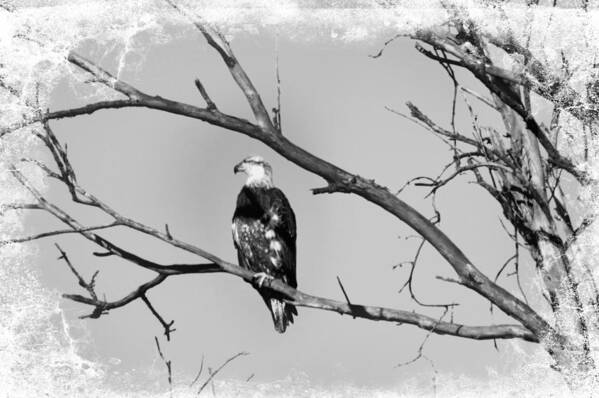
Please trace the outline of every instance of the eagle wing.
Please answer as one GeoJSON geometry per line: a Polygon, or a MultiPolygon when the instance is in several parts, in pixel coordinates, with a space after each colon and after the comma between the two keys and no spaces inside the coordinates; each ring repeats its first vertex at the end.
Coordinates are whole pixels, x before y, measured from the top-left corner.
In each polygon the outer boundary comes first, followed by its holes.
{"type": "Polygon", "coordinates": [[[296,274],[296,222],[295,215],[286,197],[281,190],[275,188],[271,188],[269,208],[267,213],[268,225],[275,233],[270,245],[276,248],[281,247],[276,254],[279,258],[286,283],[295,288],[297,287],[296,274]]]}
{"type": "Polygon", "coordinates": [[[234,242],[238,255],[240,266],[256,272],[264,272],[276,278],[281,279],[293,287],[297,287],[296,274],[296,221],[294,213],[287,199],[281,190],[277,188],[252,188],[244,187],[239,194],[232,225],[234,242]]]}

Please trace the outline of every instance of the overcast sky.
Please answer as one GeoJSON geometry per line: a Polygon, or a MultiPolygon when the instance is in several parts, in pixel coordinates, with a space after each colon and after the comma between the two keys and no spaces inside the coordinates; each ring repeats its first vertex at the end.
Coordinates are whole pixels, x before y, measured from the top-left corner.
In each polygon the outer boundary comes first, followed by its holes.
{"type": "MultiPolygon", "coordinates": [[[[398,220],[361,198],[340,194],[313,196],[309,189],[323,185],[323,181],[285,160],[256,140],[197,121],[146,109],[109,110],[51,124],[61,141],[68,143],[69,154],[81,184],[122,214],[158,229],[168,222],[172,235],[233,262],[236,258],[230,228],[237,193],[244,179],[231,171],[236,163],[247,155],[260,154],[273,165],[275,184],[285,192],[295,210],[298,227],[298,288],[313,295],[344,300],[335,277],[340,276],[352,302],[418,311],[438,318],[442,311],[415,306],[407,293],[397,294],[409,270],[392,266],[412,258],[419,240],[405,238],[413,233],[398,220]]],[[[279,49],[283,133],[296,144],[337,165],[395,190],[410,178],[421,175],[435,176],[452,157],[447,147],[430,133],[385,109],[385,105],[406,113],[405,101],[411,101],[442,126],[449,126],[453,85],[443,69],[414,50],[411,40],[396,40],[378,60],[367,56],[377,52],[387,37],[350,43],[334,40],[327,33],[307,41],[263,30],[256,34],[237,35],[232,42],[233,50],[271,109],[275,103],[275,46],[279,49]]],[[[275,332],[268,311],[258,294],[240,279],[223,274],[177,276],[150,291],[149,298],[167,320],[174,319],[177,331],[163,349],[172,362],[176,380],[191,380],[203,358],[213,368],[240,350],[251,353],[228,366],[219,377],[244,380],[254,373],[254,381],[267,382],[302,373],[316,385],[350,384],[391,388],[421,374],[428,379],[433,371],[426,360],[398,369],[395,365],[413,359],[426,332],[414,327],[362,320],[323,311],[301,308],[295,322],[282,336],[275,332]]],[[[145,92],[194,104],[204,105],[192,82],[198,76],[221,111],[251,119],[249,107],[219,58],[194,30],[188,30],[167,44],[151,45],[152,36],[140,34],[133,43],[144,48],[144,58],[133,52],[119,76],[145,92]]],[[[131,373],[135,379],[167,382],[161,362],[157,362],[153,338],[162,334],[161,326],[140,301],[97,319],[76,319],[90,310],[83,305],[61,301],[84,356],[108,364],[114,372],[131,373]]],[[[512,243],[499,224],[500,208],[486,193],[463,178],[442,189],[436,203],[442,214],[441,228],[457,243],[478,268],[491,277],[512,253],[512,243]]],[[[120,259],[92,257],[95,247],[82,238],[73,235],[38,243],[44,283],[60,292],[82,293],[64,263],[57,261],[53,242],[58,241],[85,276],[100,270],[96,288],[110,299],[117,299],[153,276],[120,259]]],[[[507,343],[484,342],[433,335],[423,350],[439,371],[486,379],[489,367],[501,372],[514,364],[507,343]]],[[[452,268],[431,248],[426,245],[416,270],[415,291],[421,300],[428,303],[461,302],[454,314],[454,321],[480,325],[507,321],[501,314],[490,315],[485,301],[461,288],[435,279],[435,275],[453,277],[452,268]]],[[[142,256],[166,263],[199,260],[155,240],[125,230],[101,233],[142,256]]],[[[79,51],[114,73],[118,70],[117,52],[88,42],[79,51]]],[[[66,80],[56,88],[51,106],[55,109],[86,103],[66,80]]],[[[402,198],[429,217],[433,213],[424,187],[404,190],[402,198]]],[[[471,123],[462,101],[458,101],[457,127],[469,132],[471,123]]],[[[44,215],[28,219],[32,228],[42,230],[56,224],[44,215]]],[[[90,224],[102,221],[94,213],[66,206],[90,224]]],[[[50,195],[59,203],[68,204],[66,191],[53,185],[50,195]]],[[[459,74],[460,82],[472,88],[483,91],[468,75],[459,74]]],[[[500,126],[499,122],[480,110],[482,122],[500,126]]],[[[515,291],[512,279],[499,279],[503,286],[515,291]]],[[[534,274],[528,265],[523,276],[534,274]]],[[[527,291],[535,288],[525,281],[527,291]]]]}

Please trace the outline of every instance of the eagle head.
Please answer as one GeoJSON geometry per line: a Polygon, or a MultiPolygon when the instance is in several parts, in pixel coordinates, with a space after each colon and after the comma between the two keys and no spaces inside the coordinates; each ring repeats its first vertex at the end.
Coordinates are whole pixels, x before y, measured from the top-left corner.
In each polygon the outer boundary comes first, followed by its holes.
{"type": "Polygon", "coordinates": [[[234,167],[234,173],[243,172],[247,175],[246,186],[257,187],[273,187],[272,178],[272,168],[269,163],[259,156],[249,156],[243,160],[234,167]]]}

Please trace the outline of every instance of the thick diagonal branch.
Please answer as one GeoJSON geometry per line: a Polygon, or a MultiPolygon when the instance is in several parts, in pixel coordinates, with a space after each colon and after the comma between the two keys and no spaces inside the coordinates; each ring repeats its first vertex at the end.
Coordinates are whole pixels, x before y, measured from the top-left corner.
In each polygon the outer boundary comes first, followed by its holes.
{"type": "Polygon", "coordinates": [[[175,0],[164,0],[172,7],[180,13],[186,16],[190,21],[202,34],[210,46],[216,50],[223,60],[234,80],[245,96],[249,104],[256,119],[258,125],[263,129],[273,132],[275,131],[267,110],[263,103],[260,95],[233,53],[228,42],[222,34],[203,21],[197,16],[192,15],[177,4],[175,0]]]}
{"type": "MultiPolygon", "coordinates": [[[[114,81],[113,77],[89,61],[71,52],[69,60],[110,85],[132,99],[134,103],[119,103],[119,107],[132,106],[141,106],[153,109],[157,109],[202,120],[248,136],[259,140],[295,164],[325,179],[331,188],[328,192],[342,192],[356,194],[386,210],[411,227],[432,245],[448,262],[456,272],[465,285],[490,301],[539,337],[554,332],[547,322],[527,305],[501,287],[494,283],[477,269],[451,239],[416,210],[389,191],[375,182],[350,173],[302,149],[280,134],[274,134],[270,128],[253,124],[245,120],[224,114],[215,109],[209,110],[155,96],[150,96],[124,83],[114,81]]],[[[155,236],[168,243],[199,255],[221,266],[225,271],[244,277],[251,277],[242,273],[238,267],[230,267],[217,257],[198,248],[171,238],[166,234],[141,225],[132,220],[116,217],[117,221],[122,222],[131,228],[155,236]]],[[[231,51],[214,32],[205,30],[206,36],[217,43],[216,49],[231,51]]],[[[89,108],[75,112],[63,112],[58,115],[64,117],[89,112],[89,108]]],[[[47,113],[43,118],[46,120],[51,119],[47,113]]],[[[221,54],[226,63],[227,54],[221,54]]],[[[104,109],[100,105],[95,110],[104,109]]],[[[237,62],[236,68],[242,69],[237,62]]]]}
{"type": "MultiPolygon", "coordinates": [[[[282,135],[272,134],[264,129],[245,120],[226,115],[214,110],[210,111],[190,105],[168,100],[161,97],[142,96],[135,106],[144,106],[202,120],[243,134],[259,140],[295,164],[323,178],[335,188],[331,191],[339,192],[354,193],[383,208],[410,226],[425,238],[449,263],[468,287],[477,292],[539,336],[551,333],[552,329],[545,320],[527,305],[508,292],[491,281],[476,268],[461,251],[446,235],[412,207],[375,182],[350,173],[324,160],[317,157],[297,146],[282,135]]],[[[185,243],[179,243],[182,249],[190,249],[185,243]]],[[[161,239],[169,241],[164,233],[161,239]]],[[[211,261],[215,259],[206,257],[211,261]]]]}

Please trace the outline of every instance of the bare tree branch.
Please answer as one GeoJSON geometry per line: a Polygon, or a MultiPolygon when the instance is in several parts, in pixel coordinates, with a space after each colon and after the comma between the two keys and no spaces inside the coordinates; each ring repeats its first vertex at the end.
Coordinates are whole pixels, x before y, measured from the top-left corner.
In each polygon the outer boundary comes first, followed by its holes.
{"type": "Polygon", "coordinates": [[[275,66],[276,88],[276,94],[277,106],[273,109],[274,115],[274,126],[276,130],[280,133],[282,133],[281,108],[281,83],[279,71],[279,59],[278,42],[278,38],[276,42],[275,57],[275,66]]]}
{"type": "MultiPolygon", "coordinates": [[[[417,361],[421,358],[425,357],[423,354],[423,350],[426,343],[434,331],[434,329],[432,329],[426,334],[417,351],[417,355],[413,358],[412,359],[405,362],[399,363],[401,364],[396,365],[396,367],[402,367],[413,363],[417,361]]],[[[441,322],[442,320],[446,315],[448,311],[448,308],[446,307],[442,315],[439,317],[438,322],[441,322]]]]}
{"type": "MultiPolygon", "coordinates": [[[[2,241],[0,241],[0,246],[17,243],[21,243],[36,240],[41,238],[67,234],[95,231],[114,227],[118,225],[117,223],[110,223],[110,224],[95,226],[71,229],[56,230],[52,231],[44,232],[23,237],[17,238],[13,238],[2,241]]],[[[36,208],[42,208],[41,206],[36,208]]]]}
{"type": "Polygon", "coordinates": [[[141,298],[151,312],[158,320],[164,328],[164,334],[169,342],[170,340],[170,334],[177,330],[172,327],[174,323],[174,319],[167,323],[162,317],[156,310],[151,303],[144,292],[141,296],[141,298]]]}
{"type": "Polygon", "coordinates": [[[158,338],[156,336],[154,337],[157,350],[158,352],[160,357],[164,363],[167,369],[167,379],[169,384],[169,388],[171,397],[172,397],[173,391],[172,365],[172,363],[170,359],[168,361],[165,357],[161,349],[158,338]]]}
{"type": "MultiPolygon", "coordinates": [[[[69,54],[69,61],[90,73],[100,81],[129,97],[138,106],[162,110],[202,120],[258,139],[280,154],[301,167],[324,178],[328,184],[327,189],[321,192],[342,192],[356,194],[381,207],[409,225],[433,246],[449,263],[457,273],[464,285],[488,299],[509,315],[525,326],[538,339],[554,332],[550,325],[532,309],[508,292],[494,283],[477,269],[454,243],[440,230],[421,214],[383,187],[370,180],[347,172],[317,157],[298,147],[282,135],[274,133],[270,120],[265,123],[264,116],[268,115],[255,89],[234,56],[226,40],[214,30],[201,24],[196,24],[210,45],[218,51],[236,81],[248,99],[258,121],[258,125],[222,113],[217,110],[209,110],[157,97],[150,96],[119,80],[107,72],[73,52],[69,54]]],[[[201,249],[178,240],[164,233],[123,217],[77,186],[77,193],[127,227],[155,237],[174,246],[201,256],[218,265],[223,271],[237,275],[247,280],[251,278],[249,272],[224,261],[201,249]]],[[[70,216],[54,207],[47,207],[71,224],[70,216]]],[[[102,247],[109,246],[94,234],[87,232],[87,237],[99,243],[102,247]]],[[[47,114],[38,118],[42,120],[50,120],[47,114]]],[[[119,251],[111,246],[110,250],[119,251]]]]}
{"type": "Polygon", "coordinates": [[[63,259],[66,263],[72,272],[78,280],[79,285],[88,291],[90,295],[93,299],[97,300],[97,295],[95,291],[95,279],[100,271],[95,272],[90,280],[90,282],[86,282],[83,278],[74,267],[70,261],[65,251],[57,244],[54,245],[59,251],[62,255],[57,259],[63,259]]]}
{"type": "MultiPolygon", "coordinates": [[[[347,293],[339,277],[340,276],[337,276],[337,280],[341,290],[346,300],[347,304],[351,306],[352,305],[349,298],[347,293]]],[[[355,319],[355,315],[353,318],[355,319]]]]}
{"type": "MultiPolygon", "coordinates": [[[[440,127],[433,122],[423,113],[414,105],[410,102],[406,103],[411,112],[411,116],[415,119],[408,119],[429,129],[433,132],[441,136],[447,137],[447,138],[465,143],[476,147],[480,147],[481,143],[471,138],[465,136],[461,134],[453,133],[440,127]]],[[[397,111],[390,108],[385,108],[391,112],[401,116],[406,118],[406,116],[397,111]]]]}
{"type": "MultiPolygon", "coordinates": [[[[594,310],[599,306],[599,294],[594,280],[584,281],[591,273],[586,264],[580,265],[581,275],[575,273],[566,250],[595,218],[590,215],[575,229],[562,190],[561,170],[568,172],[582,185],[595,182],[576,160],[558,147],[559,114],[566,110],[583,122],[584,159],[589,159],[589,140],[598,111],[596,84],[586,83],[588,101],[568,85],[573,71],[563,52],[561,70],[557,74],[534,58],[529,50],[531,34],[524,45],[517,43],[511,33],[506,37],[487,38],[462,9],[450,3],[442,2],[450,18],[440,31],[419,31],[412,35],[398,34],[386,42],[375,58],[396,38],[408,36],[432,46],[432,51],[416,44],[418,51],[442,65],[454,84],[451,110],[451,131],[441,127],[409,102],[410,116],[392,111],[430,130],[453,149],[453,159],[436,178],[418,177],[406,183],[432,187],[431,195],[465,171],[473,172],[477,183],[499,202],[506,218],[514,227],[515,254],[501,268],[493,280],[482,273],[437,225],[397,196],[387,189],[374,181],[346,171],[302,149],[280,134],[280,82],[277,57],[276,64],[277,103],[272,120],[256,88],[236,58],[227,39],[214,27],[182,8],[176,0],[164,0],[169,6],[190,20],[223,61],[252,111],[255,122],[221,113],[199,80],[194,82],[206,104],[204,108],[147,94],[73,51],[68,54],[68,61],[89,76],[88,80],[109,87],[125,98],[92,103],[78,108],[41,112],[38,101],[28,103],[34,110],[12,125],[0,129],[0,137],[21,128],[34,126],[33,133],[48,147],[58,168],[58,173],[36,159],[21,159],[40,167],[47,175],[65,183],[73,202],[96,208],[113,219],[112,223],[93,227],[85,226],[41,195],[14,165],[12,174],[36,199],[37,203],[16,203],[3,206],[0,210],[43,209],[71,229],[50,231],[0,243],[15,243],[68,233],[77,233],[104,249],[93,254],[99,257],[116,256],[156,273],[155,277],[115,302],[99,299],[94,288],[97,271],[88,283],[83,279],[60,247],[61,256],[89,296],[65,295],[69,299],[93,306],[93,318],[140,298],[161,324],[168,340],[173,322],[167,323],[149,301],[146,293],[172,275],[212,272],[229,273],[250,282],[254,276],[252,272],[225,261],[201,248],[177,239],[166,224],[164,230],[151,227],[124,216],[79,185],[66,152],[50,128],[49,121],[93,113],[100,110],[142,107],[190,117],[257,139],[298,166],[323,178],[327,186],[314,189],[313,193],[349,193],[357,195],[382,208],[415,230],[422,240],[411,265],[407,286],[413,299],[420,303],[414,294],[412,284],[417,259],[425,243],[430,243],[452,267],[457,277],[440,279],[463,286],[479,294],[520,324],[512,325],[466,326],[447,322],[412,312],[353,304],[338,277],[346,303],[304,294],[277,280],[267,281],[266,286],[294,305],[331,311],[367,319],[411,324],[428,331],[415,359],[423,358],[422,349],[432,333],[479,339],[516,338],[543,343],[548,352],[561,363],[583,362],[592,367],[588,325],[599,324],[595,311],[585,312],[579,285],[583,282],[594,289],[594,310]],[[113,226],[129,228],[206,259],[209,263],[163,265],[143,258],[98,235],[99,230],[113,226]],[[555,315],[561,306],[572,315],[579,332],[574,339],[565,332],[560,318],[554,327],[529,306],[519,280],[519,247],[527,247],[549,288],[547,296],[555,315]],[[479,126],[475,112],[464,97],[473,120],[473,138],[456,131],[456,101],[459,88],[489,106],[503,117],[506,132],[479,126]],[[453,66],[467,68],[493,95],[494,105],[483,96],[459,86],[453,66]],[[554,113],[549,129],[533,113],[531,91],[554,102],[554,113]],[[514,259],[514,272],[523,301],[500,286],[496,281],[514,259]],[[521,69],[499,67],[493,62],[489,44],[516,56],[521,69]],[[569,292],[571,299],[562,306],[561,291],[569,292]],[[37,124],[41,124],[46,133],[39,132],[37,124]],[[579,350],[583,356],[569,355],[579,350]],[[456,169],[447,176],[452,165],[456,169]]],[[[19,91],[0,78],[0,89],[17,98],[19,91]]],[[[228,360],[214,372],[208,367],[209,376],[199,392],[203,390],[223,367],[240,354],[228,360]]],[[[38,39],[19,32],[15,37],[43,45],[38,39]]],[[[156,338],[159,355],[164,359],[156,338]]]]}
{"type": "Polygon", "coordinates": [[[192,387],[199,379],[202,373],[204,366],[204,355],[202,355],[200,366],[200,368],[196,376],[192,382],[190,383],[190,387],[192,387]]]}
{"type": "Polygon", "coordinates": [[[194,83],[195,83],[196,87],[202,96],[205,101],[207,105],[207,109],[210,110],[216,110],[217,108],[215,104],[209,96],[207,92],[199,79],[195,79],[194,83]]]}
{"type": "MultiPolygon", "coordinates": [[[[425,236],[462,276],[471,274],[470,267],[477,276],[474,278],[465,276],[471,282],[467,285],[487,297],[492,290],[493,299],[502,301],[498,307],[510,314],[514,311],[520,315],[515,318],[534,326],[534,330],[544,333],[551,330],[548,324],[529,308],[521,305],[506,296],[507,292],[499,287],[494,287],[487,278],[474,268],[457,247],[426,219],[404,202],[399,200],[385,188],[361,177],[347,173],[325,161],[314,156],[294,145],[284,137],[279,135],[260,135],[260,128],[252,126],[250,130],[244,128],[242,132],[260,139],[286,157],[302,167],[319,175],[330,181],[335,181],[335,185],[328,188],[326,192],[353,192],[382,207],[407,223],[425,236]],[[477,278],[486,281],[484,288],[481,283],[472,283],[477,278]]],[[[197,253],[203,252],[205,258],[215,262],[215,257],[181,242],[172,242],[164,233],[156,233],[155,236],[180,248],[197,253]]],[[[117,216],[117,220],[130,227],[145,233],[152,234],[153,230],[117,216]]],[[[229,127],[234,130],[239,125],[236,118],[234,125],[229,127]]],[[[111,209],[103,209],[110,214],[111,209]]],[[[196,108],[187,104],[185,107],[196,108]]],[[[161,99],[157,101],[169,101],[161,99]]]]}
{"type": "MultiPolygon", "coordinates": [[[[103,204],[97,206],[107,209],[125,225],[171,244],[176,247],[213,261],[209,264],[163,266],[141,258],[123,250],[93,232],[86,231],[77,221],[60,209],[46,200],[13,165],[11,171],[17,180],[26,187],[46,210],[71,227],[80,230],[79,233],[108,251],[145,268],[159,273],[154,279],[140,286],[123,298],[112,302],[71,294],[62,295],[66,298],[96,307],[92,317],[98,317],[105,311],[121,307],[143,296],[147,291],[163,282],[168,276],[187,273],[224,272],[238,276],[251,284],[255,273],[228,262],[192,245],[166,236],[168,235],[122,216],[103,204]]],[[[337,301],[309,295],[292,288],[281,281],[275,279],[265,281],[263,287],[270,289],[282,295],[286,300],[294,305],[320,309],[372,320],[378,320],[411,324],[430,331],[436,320],[427,316],[406,311],[344,303],[337,301]]],[[[538,342],[539,338],[529,330],[519,325],[468,326],[452,323],[436,324],[435,333],[452,335],[474,339],[515,338],[538,342]]],[[[94,201],[99,200],[88,194],[94,201]]]]}
{"type": "Polygon", "coordinates": [[[110,310],[122,307],[139,298],[143,298],[148,290],[162,283],[167,277],[168,275],[160,274],[153,279],[141,285],[123,298],[110,302],[96,298],[83,296],[76,294],[63,294],[64,298],[81,303],[95,307],[93,313],[81,318],[98,318],[110,310]]]}
{"type": "Polygon", "coordinates": [[[522,84],[548,100],[554,103],[557,108],[562,109],[570,113],[577,118],[583,121],[590,120],[596,120],[599,115],[599,108],[597,104],[589,103],[582,98],[578,92],[564,82],[563,78],[553,74],[551,70],[538,60],[533,55],[529,50],[518,43],[513,35],[499,36],[485,34],[484,36],[490,43],[506,52],[508,55],[517,54],[522,56],[527,60],[526,71],[532,76],[530,77],[524,72],[521,77],[522,84]]]}
{"type": "Polygon", "coordinates": [[[464,92],[469,94],[485,104],[494,109],[496,109],[496,107],[490,99],[484,97],[480,94],[466,87],[460,86],[460,90],[464,92]]]}
{"type": "Polygon", "coordinates": [[[224,367],[232,361],[241,356],[245,356],[250,354],[246,352],[240,352],[225,361],[222,365],[213,372],[211,372],[209,377],[202,385],[199,389],[197,394],[199,395],[203,390],[213,379],[224,367]]]}
{"type": "Polygon", "coordinates": [[[578,170],[571,160],[562,155],[554,146],[549,139],[546,131],[535,119],[533,115],[529,112],[515,95],[507,90],[495,79],[500,78],[512,83],[521,83],[513,80],[513,75],[508,71],[501,70],[470,53],[468,53],[441,36],[431,31],[421,31],[416,34],[413,37],[434,46],[442,49],[460,59],[463,64],[492,92],[498,96],[502,101],[516,112],[524,121],[527,127],[535,136],[543,147],[547,152],[550,162],[554,165],[567,171],[578,179],[582,183],[589,184],[589,176],[578,170]]]}
{"type": "Polygon", "coordinates": [[[271,122],[270,118],[259,94],[251,81],[237,60],[228,43],[224,36],[204,22],[198,16],[194,16],[184,10],[173,0],[164,0],[177,11],[189,19],[193,24],[202,34],[210,46],[214,48],[220,55],[229,70],[231,75],[245,96],[253,112],[259,127],[273,133],[275,129],[271,122]]]}
{"type": "Polygon", "coordinates": [[[417,248],[414,256],[412,260],[402,262],[392,268],[401,267],[405,264],[407,264],[410,266],[410,270],[408,278],[397,293],[401,293],[407,286],[411,299],[419,305],[423,307],[444,307],[446,310],[451,307],[458,306],[458,303],[453,303],[435,304],[425,303],[418,299],[414,291],[413,285],[414,283],[414,275],[417,263],[423,248],[427,240],[420,238],[421,241],[417,248]]]}
{"type": "MultiPolygon", "coordinates": [[[[7,203],[5,204],[0,204],[0,216],[4,215],[5,212],[9,210],[23,210],[42,209],[42,207],[37,204],[33,203],[7,203]]],[[[0,245],[2,244],[1,242],[0,245]]]]}

